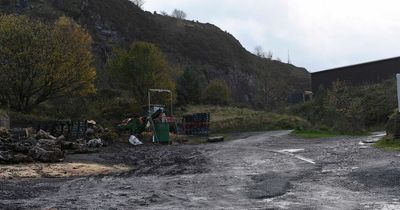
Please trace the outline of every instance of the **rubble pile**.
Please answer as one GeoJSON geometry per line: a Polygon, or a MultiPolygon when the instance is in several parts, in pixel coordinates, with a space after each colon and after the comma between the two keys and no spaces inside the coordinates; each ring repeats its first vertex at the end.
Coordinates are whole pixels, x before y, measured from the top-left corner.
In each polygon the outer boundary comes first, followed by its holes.
{"type": "Polygon", "coordinates": [[[91,139],[86,139],[94,134],[84,137],[86,138],[72,141],[67,141],[64,136],[55,137],[42,130],[33,135],[22,138],[18,137],[19,138],[14,137],[6,128],[0,128],[0,164],[10,164],[36,162],[35,161],[47,163],[61,162],[64,160],[65,154],[88,153],[98,152],[97,147],[105,146],[104,142],[99,138],[91,139]]]}

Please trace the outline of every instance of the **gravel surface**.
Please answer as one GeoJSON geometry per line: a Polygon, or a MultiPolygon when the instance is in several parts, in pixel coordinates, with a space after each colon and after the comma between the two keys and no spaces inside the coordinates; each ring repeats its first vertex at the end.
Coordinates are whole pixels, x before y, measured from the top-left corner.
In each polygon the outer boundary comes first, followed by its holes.
{"type": "Polygon", "coordinates": [[[98,175],[75,177],[0,180],[0,209],[173,209],[400,209],[400,152],[389,152],[373,148],[370,144],[361,143],[366,139],[374,139],[374,137],[343,137],[308,140],[290,136],[288,131],[278,131],[274,132],[252,133],[244,138],[233,141],[213,144],[169,146],[150,146],[136,147],[125,145],[112,145],[98,154],[82,155],[73,155],[67,158],[67,162],[82,162],[108,165],[123,164],[133,168],[127,172],[120,172],[110,175],[98,175]]]}

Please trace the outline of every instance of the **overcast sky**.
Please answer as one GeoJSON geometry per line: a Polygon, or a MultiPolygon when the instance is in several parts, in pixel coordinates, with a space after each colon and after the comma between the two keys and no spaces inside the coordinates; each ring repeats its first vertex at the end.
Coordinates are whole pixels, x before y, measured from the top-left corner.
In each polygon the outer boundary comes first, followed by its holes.
{"type": "Polygon", "coordinates": [[[196,20],[206,23],[211,23],[233,34],[242,44],[245,48],[252,52],[257,45],[262,46],[265,51],[271,50],[275,57],[279,57],[283,61],[287,60],[288,50],[293,64],[304,67],[313,72],[331,68],[386,58],[400,56],[400,1],[396,0],[248,0],[244,1],[234,0],[146,0],[144,9],[150,11],[165,11],[169,13],[175,8],[181,9],[187,13],[189,20],[196,20]]]}

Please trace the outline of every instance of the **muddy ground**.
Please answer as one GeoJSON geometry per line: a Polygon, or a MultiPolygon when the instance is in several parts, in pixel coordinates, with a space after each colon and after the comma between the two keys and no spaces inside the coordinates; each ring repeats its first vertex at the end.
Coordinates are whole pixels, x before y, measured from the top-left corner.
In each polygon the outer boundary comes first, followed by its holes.
{"type": "Polygon", "coordinates": [[[376,149],[367,144],[360,144],[360,141],[373,137],[344,137],[308,140],[290,136],[288,130],[275,132],[254,133],[237,140],[214,144],[166,146],[147,146],[135,147],[124,144],[114,144],[97,154],[68,156],[64,165],[0,166],[0,209],[400,209],[400,152],[390,152],[376,149]],[[9,167],[22,167],[35,168],[32,173],[21,173],[9,167]],[[53,173],[48,172],[53,167],[53,173]]]}

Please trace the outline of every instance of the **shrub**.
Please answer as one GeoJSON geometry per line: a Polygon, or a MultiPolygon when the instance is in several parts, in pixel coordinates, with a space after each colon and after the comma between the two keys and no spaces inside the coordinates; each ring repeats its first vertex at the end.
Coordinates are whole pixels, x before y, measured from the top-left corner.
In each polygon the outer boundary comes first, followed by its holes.
{"type": "Polygon", "coordinates": [[[292,106],[288,109],[288,113],[302,117],[312,123],[314,129],[318,130],[336,132],[347,134],[351,134],[362,133],[371,127],[382,126],[387,122],[388,118],[396,107],[396,90],[394,81],[389,80],[379,84],[369,85],[358,87],[352,87],[347,85],[343,82],[338,81],[334,83],[331,89],[319,91],[317,96],[311,101],[298,105],[292,106]]]}
{"type": "Polygon", "coordinates": [[[177,80],[177,84],[178,102],[181,104],[196,103],[200,103],[203,90],[204,90],[207,85],[207,82],[203,72],[193,67],[188,67],[184,72],[177,80]]]}
{"type": "Polygon", "coordinates": [[[225,81],[221,80],[212,80],[207,87],[204,93],[203,92],[203,97],[204,103],[208,104],[217,105],[224,105],[228,104],[231,100],[231,93],[229,88],[225,81]]]}

